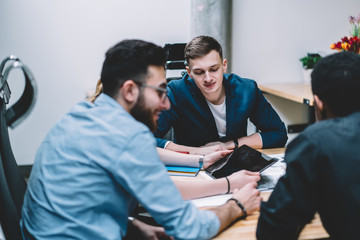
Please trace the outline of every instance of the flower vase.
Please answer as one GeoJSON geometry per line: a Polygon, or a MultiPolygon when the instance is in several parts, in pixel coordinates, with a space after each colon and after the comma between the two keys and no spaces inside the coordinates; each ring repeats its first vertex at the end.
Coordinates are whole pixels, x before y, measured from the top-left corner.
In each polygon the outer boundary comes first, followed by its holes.
{"type": "Polygon", "coordinates": [[[313,69],[303,69],[303,78],[304,84],[311,84],[311,73],[313,69]]]}

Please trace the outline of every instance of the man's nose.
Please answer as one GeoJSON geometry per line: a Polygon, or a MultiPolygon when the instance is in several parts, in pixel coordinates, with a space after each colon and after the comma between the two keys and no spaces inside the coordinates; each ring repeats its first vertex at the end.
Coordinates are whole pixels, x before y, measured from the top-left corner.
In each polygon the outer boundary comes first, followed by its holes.
{"type": "Polygon", "coordinates": [[[205,77],[204,80],[206,81],[210,81],[211,80],[211,76],[209,72],[210,71],[206,71],[205,73],[205,77]]]}
{"type": "Polygon", "coordinates": [[[169,98],[168,97],[167,95],[161,103],[161,108],[162,110],[166,110],[170,109],[170,104],[171,106],[169,98]]]}

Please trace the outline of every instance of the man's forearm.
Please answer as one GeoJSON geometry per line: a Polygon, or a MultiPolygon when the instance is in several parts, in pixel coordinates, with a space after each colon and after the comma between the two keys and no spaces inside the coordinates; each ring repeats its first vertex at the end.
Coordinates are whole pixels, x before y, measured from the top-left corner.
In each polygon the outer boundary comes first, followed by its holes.
{"type": "Polygon", "coordinates": [[[199,147],[191,147],[183,145],[176,144],[172,142],[171,142],[167,145],[166,149],[174,151],[187,152],[191,154],[200,155],[205,155],[218,151],[222,150],[226,150],[227,149],[218,144],[213,146],[199,147]]]}
{"type": "Polygon", "coordinates": [[[227,193],[228,189],[228,184],[225,178],[215,179],[217,180],[211,181],[206,180],[200,181],[184,181],[180,179],[175,178],[171,178],[179,190],[184,200],[187,200],[202,197],[214,195],[227,193]]]}
{"type": "Polygon", "coordinates": [[[170,142],[166,147],[165,149],[175,151],[185,152],[189,152],[189,153],[194,150],[194,147],[191,147],[183,145],[177,144],[173,142],[170,142]]]}
{"type": "Polygon", "coordinates": [[[219,232],[223,231],[228,226],[239,218],[244,214],[235,201],[228,201],[227,203],[219,207],[212,209],[211,210],[215,212],[215,213],[218,217],[220,222],[220,227],[219,232]]]}
{"type": "Polygon", "coordinates": [[[199,155],[185,154],[174,151],[172,151],[167,148],[165,149],[161,148],[157,148],[161,161],[166,165],[188,166],[195,167],[199,167],[199,161],[200,157],[199,155]]]}
{"type": "MultiPolygon", "coordinates": [[[[239,138],[238,139],[238,145],[239,147],[245,144],[246,145],[247,145],[250,147],[257,149],[261,149],[263,146],[262,140],[260,134],[258,133],[254,133],[254,134],[247,136],[239,138]]],[[[228,144],[234,146],[234,143],[231,141],[229,141],[228,144]]]]}
{"type": "Polygon", "coordinates": [[[263,146],[262,139],[259,133],[254,133],[254,134],[236,139],[231,140],[226,142],[219,142],[221,141],[213,142],[209,143],[204,146],[210,146],[218,144],[219,145],[223,147],[223,149],[234,149],[237,147],[239,147],[245,144],[253,148],[257,149],[261,149],[263,146]]]}

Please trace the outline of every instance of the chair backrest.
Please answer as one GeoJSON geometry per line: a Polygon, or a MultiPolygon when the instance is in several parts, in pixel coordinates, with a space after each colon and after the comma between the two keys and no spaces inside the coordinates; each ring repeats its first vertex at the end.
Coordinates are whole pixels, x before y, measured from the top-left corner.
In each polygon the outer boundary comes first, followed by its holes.
{"type": "MultiPolygon", "coordinates": [[[[182,70],[184,71],[177,72],[176,71],[175,76],[167,76],[166,80],[169,82],[172,80],[182,78],[182,76],[186,73],[185,69],[186,65],[184,53],[186,43],[169,43],[165,44],[164,48],[166,55],[166,65],[167,75],[169,75],[169,70],[182,70]]],[[[175,135],[174,130],[172,127],[165,135],[163,138],[171,141],[175,141],[175,135]]]]}
{"type": "Polygon", "coordinates": [[[20,123],[29,113],[34,105],[36,93],[36,84],[28,68],[17,58],[11,57],[4,59],[0,66],[0,152],[0,222],[6,239],[22,239],[19,224],[24,195],[26,190],[26,182],[20,172],[14,156],[12,150],[8,133],[8,126],[14,127],[20,123]],[[13,106],[6,110],[6,106],[9,102],[11,92],[7,80],[10,71],[15,68],[21,68],[25,77],[25,87],[22,95],[17,102],[12,105],[13,106]],[[3,75],[2,73],[6,64],[5,63],[10,60],[12,61],[11,65],[6,68],[3,75]]]}
{"type": "MultiPolygon", "coordinates": [[[[185,62],[184,51],[186,44],[187,43],[173,43],[171,44],[165,44],[164,49],[166,53],[166,70],[185,70],[186,63],[185,62]]],[[[174,79],[178,79],[182,77],[186,72],[187,71],[182,71],[180,75],[181,76],[169,77],[167,79],[168,82],[174,79]]]]}

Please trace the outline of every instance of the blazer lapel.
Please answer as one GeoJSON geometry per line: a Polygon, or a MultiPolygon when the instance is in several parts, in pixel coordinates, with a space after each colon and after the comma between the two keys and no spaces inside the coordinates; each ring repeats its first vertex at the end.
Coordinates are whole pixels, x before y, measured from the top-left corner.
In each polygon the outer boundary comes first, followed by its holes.
{"type": "Polygon", "coordinates": [[[194,106],[196,110],[203,118],[204,127],[209,130],[210,134],[215,138],[219,138],[219,137],[216,125],[214,118],[206,101],[205,98],[195,83],[194,80],[189,77],[188,80],[190,84],[190,90],[191,94],[195,101],[194,102],[194,106]]]}
{"type": "Polygon", "coordinates": [[[237,113],[236,109],[237,107],[237,103],[235,93],[231,88],[230,80],[224,75],[223,84],[225,88],[226,98],[226,136],[228,137],[232,137],[236,131],[236,125],[234,119],[237,119],[237,113]]]}

